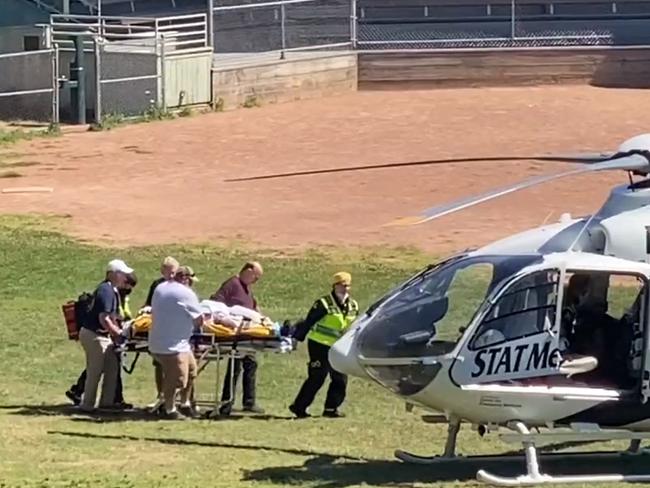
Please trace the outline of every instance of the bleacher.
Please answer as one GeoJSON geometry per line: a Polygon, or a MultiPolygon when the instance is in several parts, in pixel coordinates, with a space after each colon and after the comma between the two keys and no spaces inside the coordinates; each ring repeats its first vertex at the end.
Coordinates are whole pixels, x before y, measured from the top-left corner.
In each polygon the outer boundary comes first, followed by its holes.
{"type": "MultiPolygon", "coordinates": [[[[102,8],[102,15],[111,16],[130,16],[175,15],[189,13],[206,12],[206,0],[102,0],[101,4],[102,8]]],[[[77,15],[96,15],[98,0],[69,0],[70,14],[77,15]]],[[[37,0],[39,4],[58,13],[64,13],[64,0],[37,0]]],[[[29,2],[36,3],[35,0],[23,0],[29,2]]]]}
{"type": "MultiPolygon", "coordinates": [[[[206,12],[206,0],[102,0],[102,14],[115,16],[126,15],[148,16],[153,15],[174,15],[187,13],[206,12]]],[[[78,0],[81,2],[95,14],[97,10],[97,0],[78,0]]]]}
{"type": "MultiPolygon", "coordinates": [[[[363,21],[385,22],[389,23],[412,22],[476,22],[508,20],[511,16],[512,0],[358,0],[359,16],[363,21]]],[[[566,20],[617,19],[650,17],[650,0],[515,0],[515,11],[519,19],[535,21],[544,20],[566,20]]]]}
{"type": "MultiPolygon", "coordinates": [[[[508,20],[511,14],[511,0],[357,0],[358,14],[360,22],[378,22],[391,23],[414,22],[478,22],[508,20]]],[[[519,19],[535,21],[564,20],[615,19],[650,17],[650,0],[516,0],[516,12],[519,19]]],[[[206,0],[102,0],[102,14],[107,15],[139,15],[192,13],[206,10],[206,0]]],[[[98,0],[68,0],[72,14],[96,14],[98,0]]],[[[62,12],[65,0],[24,0],[45,5],[62,12]]],[[[215,6],[257,3],[263,0],[214,0],[215,6]]],[[[328,2],[316,2],[321,5],[328,2]]]]}

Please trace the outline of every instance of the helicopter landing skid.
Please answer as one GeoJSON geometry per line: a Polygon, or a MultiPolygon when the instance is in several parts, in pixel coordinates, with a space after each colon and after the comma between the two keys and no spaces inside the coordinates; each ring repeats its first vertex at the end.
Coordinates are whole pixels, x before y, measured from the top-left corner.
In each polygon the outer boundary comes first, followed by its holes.
{"type": "MultiPolygon", "coordinates": [[[[584,483],[617,482],[621,481],[630,482],[650,481],[650,475],[623,475],[619,474],[554,476],[541,473],[539,466],[539,455],[535,444],[545,441],[574,441],[631,440],[627,450],[622,452],[611,451],[607,452],[552,452],[543,454],[545,458],[558,458],[562,459],[587,457],[591,459],[610,458],[617,455],[626,456],[649,455],[650,451],[641,448],[640,443],[641,439],[650,437],[649,433],[635,433],[627,431],[612,431],[576,432],[535,435],[530,433],[522,422],[513,422],[507,426],[516,432],[502,435],[503,440],[510,442],[519,442],[523,444],[527,470],[527,474],[516,477],[502,477],[480,469],[477,473],[477,480],[496,486],[525,486],[562,483],[584,483]]],[[[395,456],[402,461],[410,464],[431,465],[455,462],[488,463],[501,462],[521,461],[521,454],[513,455],[494,454],[465,456],[456,454],[456,440],[461,423],[454,418],[449,424],[445,450],[442,455],[422,456],[399,450],[395,450],[395,456]]]]}
{"type": "MultiPolygon", "coordinates": [[[[480,469],[477,473],[477,480],[496,486],[526,486],[548,484],[619,482],[643,482],[650,481],[650,475],[597,474],[591,475],[574,475],[554,476],[541,473],[539,466],[539,456],[535,444],[535,436],[531,434],[525,425],[520,422],[515,422],[508,427],[517,431],[519,435],[512,435],[511,440],[518,439],[522,442],[525,454],[527,474],[515,477],[504,477],[492,474],[480,469]]],[[[645,453],[640,448],[640,439],[648,435],[627,432],[627,438],[632,441],[625,454],[641,454],[645,453]]],[[[624,433],[618,432],[612,434],[602,433],[593,436],[585,435],[581,437],[586,440],[594,440],[588,437],[596,437],[600,440],[604,438],[619,439],[624,438],[624,433]]]]}
{"type": "Polygon", "coordinates": [[[441,456],[420,456],[400,450],[396,450],[394,455],[399,459],[407,463],[424,464],[430,464],[442,461],[448,461],[453,459],[457,459],[456,452],[456,442],[461,423],[459,419],[453,417],[449,420],[448,427],[448,434],[443,455],[441,456]]]}

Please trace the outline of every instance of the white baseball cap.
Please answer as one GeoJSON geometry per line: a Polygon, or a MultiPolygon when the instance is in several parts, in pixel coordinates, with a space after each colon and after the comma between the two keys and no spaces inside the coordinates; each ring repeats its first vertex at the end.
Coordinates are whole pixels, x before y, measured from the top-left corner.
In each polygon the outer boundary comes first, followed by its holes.
{"type": "Polygon", "coordinates": [[[127,274],[132,273],[134,270],[127,265],[123,260],[118,259],[114,259],[108,263],[107,270],[109,272],[121,272],[127,274]]]}

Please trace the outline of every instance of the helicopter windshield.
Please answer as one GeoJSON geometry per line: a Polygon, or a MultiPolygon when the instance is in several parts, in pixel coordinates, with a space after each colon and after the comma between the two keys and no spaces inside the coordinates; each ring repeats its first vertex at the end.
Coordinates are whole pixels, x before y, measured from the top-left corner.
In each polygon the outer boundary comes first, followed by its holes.
{"type": "Polygon", "coordinates": [[[379,306],[370,307],[364,328],[360,331],[357,342],[359,351],[365,361],[375,359],[385,366],[372,366],[368,368],[369,373],[384,384],[399,380],[402,384],[398,388],[402,394],[422,388],[435,377],[435,367],[418,364],[406,364],[403,359],[437,356],[451,351],[464,330],[495,287],[505,279],[525,267],[543,259],[540,255],[478,255],[449,260],[441,265],[428,268],[380,300],[379,306]],[[404,384],[406,372],[409,379],[404,384]],[[393,366],[390,359],[396,360],[393,366]]]}
{"type": "Polygon", "coordinates": [[[502,255],[484,256],[480,255],[453,260],[439,267],[435,267],[418,275],[383,299],[383,303],[377,308],[370,307],[370,318],[359,337],[359,348],[362,356],[379,358],[402,357],[415,357],[432,354],[427,344],[431,339],[454,344],[463,328],[467,326],[480,306],[498,283],[525,267],[542,259],[537,255],[524,255],[514,256],[502,255]]]}

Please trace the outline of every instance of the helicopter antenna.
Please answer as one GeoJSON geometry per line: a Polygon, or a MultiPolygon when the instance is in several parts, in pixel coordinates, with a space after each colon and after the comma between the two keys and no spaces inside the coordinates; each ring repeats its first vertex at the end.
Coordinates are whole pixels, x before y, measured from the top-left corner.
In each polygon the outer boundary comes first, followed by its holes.
{"type": "Polygon", "coordinates": [[[589,218],[579,232],[571,245],[568,250],[569,252],[574,251],[573,247],[577,244],[583,233],[588,227],[592,221],[596,216],[596,212],[589,217],[589,218]]]}
{"type": "Polygon", "coordinates": [[[541,225],[544,225],[548,222],[552,215],[553,215],[554,211],[550,211],[548,215],[546,216],[541,225]]]}

